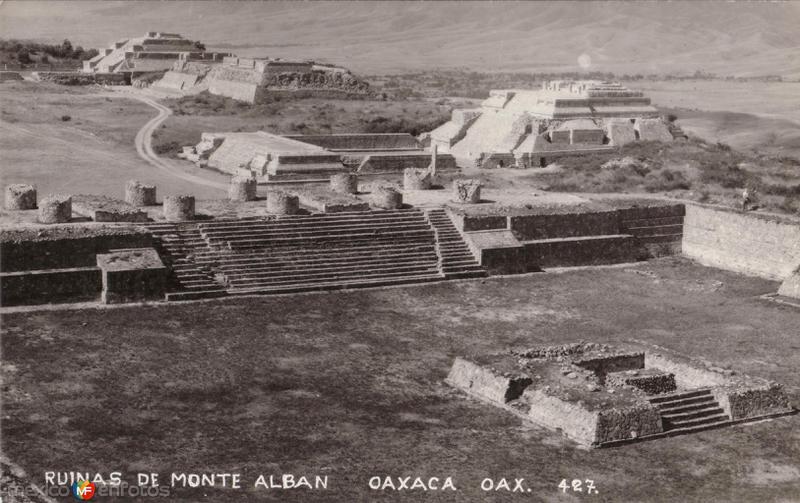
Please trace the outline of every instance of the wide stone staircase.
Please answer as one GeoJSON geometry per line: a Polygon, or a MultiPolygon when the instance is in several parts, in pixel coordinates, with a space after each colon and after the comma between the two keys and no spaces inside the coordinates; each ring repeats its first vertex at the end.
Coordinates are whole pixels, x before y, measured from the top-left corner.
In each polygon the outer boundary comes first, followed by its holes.
{"type": "Polygon", "coordinates": [[[439,252],[441,271],[447,279],[457,279],[481,277],[487,276],[486,270],[478,263],[449,216],[443,209],[431,209],[426,212],[428,220],[436,231],[439,252]]]}
{"type": "Polygon", "coordinates": [[[483,276],[487,273],[474,260],[447,216],[441,212],[447,221],[440,221],[439,215],[434,216],[435,225],[422,210],[402,209],[290,216],[274,218],[229,219],[200,222],[147,224],[160,243],[160,248],[173,271],[172,291],[167,295],[167,300],[185,300],[226,295],[282,293],[381,286],[483,276]]]}
{"type": "Polygon", "coordinates": [[[702,389],[661,396],[652,397],[648,400],[657,407],[663,420],[664,431],[673,434],[696,432],[726,425],[730,420],[729,416],[725,413],[709,389],[702,389]]]}

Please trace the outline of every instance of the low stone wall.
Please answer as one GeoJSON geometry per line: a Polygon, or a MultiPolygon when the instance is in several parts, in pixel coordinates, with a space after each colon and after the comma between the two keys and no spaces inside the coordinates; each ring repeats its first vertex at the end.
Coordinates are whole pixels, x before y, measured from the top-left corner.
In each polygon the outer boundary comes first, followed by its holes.
{"type": "Polygon", "coordinates": [[[149,220],[147,213],[125,202],[104,196],[90,195],[77,195],[72,197],[72,206],[74,211],[79,214],[89,217],[96,222],[145,222],[149,220]]]}
{"type": "Polygon", "coordinates": [[[800,223],[790,220],[697,205],[687,205],[684,223],[682,247],[684,255],[697,261],[704,265],[774,280],[784,280],[800,265],[800,223]]]}
{"type": "Polygon", "coordinates": [[[598,374],[605,374],[622,371],[642,369],[645,367],[645,356],[644,352],[597,356],[591,356],[575,360],[574,364],[598,374]]]}
{"type": "Polygon", "coordinates": [[[489,230],[468,233],[464,235],[465,241],[476,260],[491,274],[519,274],[528,272],[524,248],[509,230],[489,230]]]}
{"type": "Polygon", "coordinates": [[[493,371],[485,366],[482,366],[461,358],[456,358],[446,380],[450,384],[467,392],[499,404],[504,404],[519,397],[527,386],[533,381],[528,377],[523,375],[505,374],[493,371]]]}
{"type": "Polygon", "coordinates": [[[527,266],[527,270],[535,270],[548,267],[563,267],[601,265],[631,262],[635,262],[641,258],[641,253],[635,239],[629,236],[612,235],[606,236],[550,239],[524,242],[527,266]]]}
{"type": "Polygon", "coordinates": [[[662,432],[663,430],[660,414],[654,406],[646,403],[620,409],[601,410],[598,414],[594,443],[598,444],[620,440],[633,439],[662,432]]]}
{"type": "Polygon", "coordinates": [[[508,224],[508,217],[500,215],[469,215],[462,213],[453,213],[453,221],[457,228],[463,232],[471,232],[487,230],[495,230],[506,229],[508,224]]]}
{"type": "Polygon", "coordinates": [[[61,226],[49,228],[32,228],[24,230],[7,230],[0,233],[0,270],[7,272],[86,267],[95,267],[97,253],[104,253],[111,249],[147,247],[152,247],[152,235],[144,228],[92,227],[61,226]]]}
{"type": "Polygon", "coordinates": [[[707,387],[712,387],[724,385],[727,381],[726,377],[722,374],[701,369],[691,365],[678,362],[673,359],[664,357],[660,355],[648,352],[645,359],[646,368],[656,368],[660,370],[674,374],[676,383],[680,387],[688,389],[707,387]]]}
{"type": "Polygon", "coordinates": [[[620,232],[633,235],[646,252],[646,258],[681,254],[683,235],[683,227],[685,207],[682,203],[658,206],[645,206],[619,209],[618,213],[620,221],[620,232]]]}
{"type": "Polygon", "coordinates": [[[289,138],[318,146],[330,151],[367,151],[374,150],[378,151],[393,150],[416,150],[420,148],[416,138],[406,133],[367,134],[341,134],[319,135],[285,135],[289,138]]]}
{"type": "Polygon", "coordinates": [[[597,434],[598,412],[594,411],[589,411],[577,404],[566,402],[556,397],[550,396],[538,389],[525,391],[526,400],[531,404],[526,416],[532,421],[542,426],[555,430],[560,430],[567,437],[584,445],[590,445],[596,442],[597,434]]]}
{"type": "Polygon", "coordinates": [[[324,190],[318,189],[314,191],[306,190],[291,191],[299,198],[300,204],[313,208],[324,213],[333,213],[355,211],[365,211],[369,210],[369,203],[362,201],[354,196],[340,193],[329,190],[324,190]]]}
{"type": "Polygon", "coordinates": [[[558,214],[521,215],[509,217],[509,227],[520,240],[534,240],[581,236],[608,235],[614,235],[619,234],[619,217],[615,210],[604,211],[558,214]]]}
{"type": "Polygon", "coordinates": [[[752,418],[767,415],[790,412],[792,408],[782,386],[776,383],[767,383],[759,387],[750,387],[742,389],[720,389],[714,390],[715,397],[728,415],[734,420],[752,418]]]}
{"type": "Polygon", "coordinates": [[[26,271],[20,272],[0,273],[0,282],[3,286],[0,290],[0,304],[4,306],[25,305],[33,305],[67,301],[72,302],[88,301],[97,299],[100,294],[102,286],[102,279],[100,269],[93,267],[26,271]]]}
{"type": "Polygon", "coordinates": [[[656,394],[674,392],[677,388],[674,374],[670,373],[658,372],[641,375],[631,375],[624,371],[608,374],[606,378],[606,385],[613,385],[622,387],[626,386],[630,386],[641,390],[648,394],[656,394]]]}
{"type": "MultiPolygon", "coordinates": [[[[358,173],[403,173],[406,168],[428,169],[431,161],[431,154],[422,152],[418,154],[371,154],[363,158],[357,169],[358,173]]],[[[451,154],[437,154],[436,162],[437,164],[437,171],[452,171],[457,169],[455,158],[451,154]]]]}
{"type": "Polygon", "coordinates": [[[62,85],[130,85],[129,75],[122,73],[89,73],[67,72],[34,72],[33,77],[41,81],[51,82],[62,85]]]}

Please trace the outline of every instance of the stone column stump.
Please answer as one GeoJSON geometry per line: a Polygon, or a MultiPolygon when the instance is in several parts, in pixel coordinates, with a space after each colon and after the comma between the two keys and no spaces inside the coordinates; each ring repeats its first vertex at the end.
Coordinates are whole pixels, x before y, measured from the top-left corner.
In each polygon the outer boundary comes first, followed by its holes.
{"type": "Polygon", "coordinates": [[[299,212],[299,196],[280,191],[269,191],[267,194],[267,212],[272,214],[281,215],[293,215],[299,212]]]}
{"type": "Polygon", "coordinates": [[[358,191],[358,178],[356,174],[348,173],[338,173],[331,176],[330,181],[330,189],[335,192],[345,194],[356,194],[358,191]]]}
{"type": "Polygon", "coordinates": [[[257,191],[257,183],[256,178],[240,176],[235,176],[231,178],[228,195],[230,201],[252,201],[256,199],[257,191]]]}
{"type": "Polygon", "coordinates": [[[180,221],[193,220],[195,217],[195,200],[194,196],[186,195],[172,195],[164,197],[163,210],[164,216],[167,221],[180,221]]]}
{"type": "Polygon", "coordinates": [[[13,184],[6,187],[5,200],[5,208],[8,210],[25,210],[36,209],[37,193],[35,187],[25,184],[13,184]]]}
{"type": "Polygon", "coordinates": [[[404,190],[430,190],[432,183],[432,173],[430,169],[406,168],[404,171],[404,190]]]}
{"type": "Polygon", "coordinates": [[[38,219],[40,223],[50,224],[57,223],[65,223],[70,221],[72,216],[72,201],[71,196],[60,194],[50,194],[39,202],[39,212],[38,219]]]}
{"type": "Polygon", "coordinates": [[[156,205],[156,187],[153,185],[145,185],[136,180],[130,180],[126,183],[125,190],[125,201],[129,204],[136,207],[151,206],[156,205]]]}
{"type": "Polygon", "coordinates": [[[480,181],[472,179],[467,179],[463,180],[453,180],[453,201],[458,203],[469,204],[479,203],[481,200],[481,185],[480,181]]]}
{"type": "Polygon", "coordinates": [[[376,187],[372,193],[372,202],[373,206],[383,209],[398,209],[402,207],[403,203],[403,194],[393,187],[376,187]]]}

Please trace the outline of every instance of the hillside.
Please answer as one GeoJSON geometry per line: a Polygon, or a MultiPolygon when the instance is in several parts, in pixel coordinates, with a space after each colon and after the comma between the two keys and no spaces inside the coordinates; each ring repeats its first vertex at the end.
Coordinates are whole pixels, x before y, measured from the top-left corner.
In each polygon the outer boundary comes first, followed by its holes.
{"type": "Polygon", "coordinates": [[[580,55],[584,68],[622,73],[692,73],[698,70],[736,76],[781,75],[787,78],[800,78],[800,29],[800,3],[726,3],[712,2],[616,3],[604,2],[576,3],[445,2],[303,3],[228,2],[223,10],[217,2],[140,2],[108,3],[82,2],[79,10],[69,2],[28,3],[7,1],[0,6],[0,30],[9,37],[33,37],[54,41],[76,36],[84,47],[104,46],[116,39],[149,30],[175,31],[205,42],[208,47],[249,55],[307,58],[345,63],[356,72],[389,72],[416,68],[461,67],[483,70],[576,71],[580,55]],[[75,26],[92,26],[92,30],[73,31],[75,26]]]}

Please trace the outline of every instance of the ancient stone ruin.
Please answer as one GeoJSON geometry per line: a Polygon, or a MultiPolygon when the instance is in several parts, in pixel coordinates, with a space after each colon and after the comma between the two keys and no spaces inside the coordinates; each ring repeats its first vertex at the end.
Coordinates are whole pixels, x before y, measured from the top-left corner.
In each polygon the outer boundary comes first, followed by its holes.
{"type": "Polygon", "coordinates": [[[62,194],[51,194],[40,201],[38,205],[39,213],[38,221],[45,224],[49,224],[69,222],[72,217],[72,200],[71,196],[62,194]]]}
{"type": "Polygon", "coordinates": [[[378,186],[372,189],[372,205],[377,208],[386,209],[397,209],[403,206],[403,194],[395,188],[390,186],[378,186]]]}
{"type": "Polygon", "coordinates": [[[5,198],[5,208],[8,210],[26,210],[35,209],[37,206],[37,193],[35,187],[25,184],[13,184],[6,187],[5,198]]]}
{"type": "Polygon", "coordinates": [[[481,202],[481,184],[479,180],[465,179],[455,179],[452,184],[453,200],[454,202],[466,204],[473,204],[481,202]]]}
{"type": "Polygon", "coordinates": [[[615,346],[582,342],[570,344],[517,349],[490,355],[456,359],[447,378],[449,384],[533,423],[558,431],[582,445],[596,447],[617,445],[636,440],[644,440],[689,433],[792,413],[792,409],[781,385],[764,379],[742,375],[733,370],[706,365],[660,350],[646,350],[634,345],[615,346]]]}
{"type": "Polygon", "coordinates": [[[279,58],[248,58],[232,56],[226,56],[221,59],[215,58],[200,61],[196,58],[183,57],[172,65],[171,69],[153,86],[183,92],[195,92],[206,89],[211,94],[224,96],[249,103],[261,103],[269,96],[288,93],[294,96],[339,97],[367,96],[372,94],[368,84],[354,76],[350,71],[345,68],[308,61],[286,61],[279,58]]]}
{"type": "MultiPolygon", "coordinates": [[[[203,133],[198,145],[185,147],[179,157],[192,161],[201,167],[207,167],[235,175],[250,176],[265,182],[280,181],[317,182],[331,179],[333,175],[403,173],[405,169],[413,168],[421,170],[429,169],[432,164],[432,154],[421,146],[413,136],[406,134],[343,134],[321,135],[292,135],[282,136],[261,131],[253,132],[203,133]]],[[[445,174],[457,170],[453,156],[447,153],[435,154],[436,169],[445,174]]]]}
{"type": "Polygon", "coordinates": [[[126,183],[125,190],[125,201],[129,204],[136,207],[152,206],[156,204],[156,187],[153,185],[145,185],[138,181],[134,180],[130,180],[126,183]]]}
{"type": "Polygon", "coordinates": [[[169,195],[164,198],[163,205],[163,210],[164,218],[168,221],[184,221],[193,220],[195,216],[195,200],[194,196],[188,195],[169,195]]]}
{"type": "Polygon", "coordinates": [[[233,176],[230,182],[228,196],[229,200],[242,202],[255,200],[257,196],[257,182],[253,177],[247,176],[233,176]]]}
{"type": "Polygon", "coordinates": [[[618,146],[639,140],[672,141],[673,137],[667,124],[660,118],[657,110],[641,92],[631,90],[617,83],[597,81],[545,81],[540,90],[492,90],[480,109],[454,110],[450,121],[429,133],[431,144],[454,155],[460,165],[490,168],[515,166],[522,167],[535,167],[542,166],[559,157],[609,151],[618,146]]]}
{"type": "Polygon", "coordinates": [[[98,55],[90,60],[84,61],[82,71],[86,73],[118,73],[137,74],[169,70],[178,61],[221,61],[227,54],[207,52],[199,47],[197,42],[183,38],[180,34],[157,32],[147,32],[144,36],[128,39],[119,40],[107,48],[101,48],[98,55]]]}

